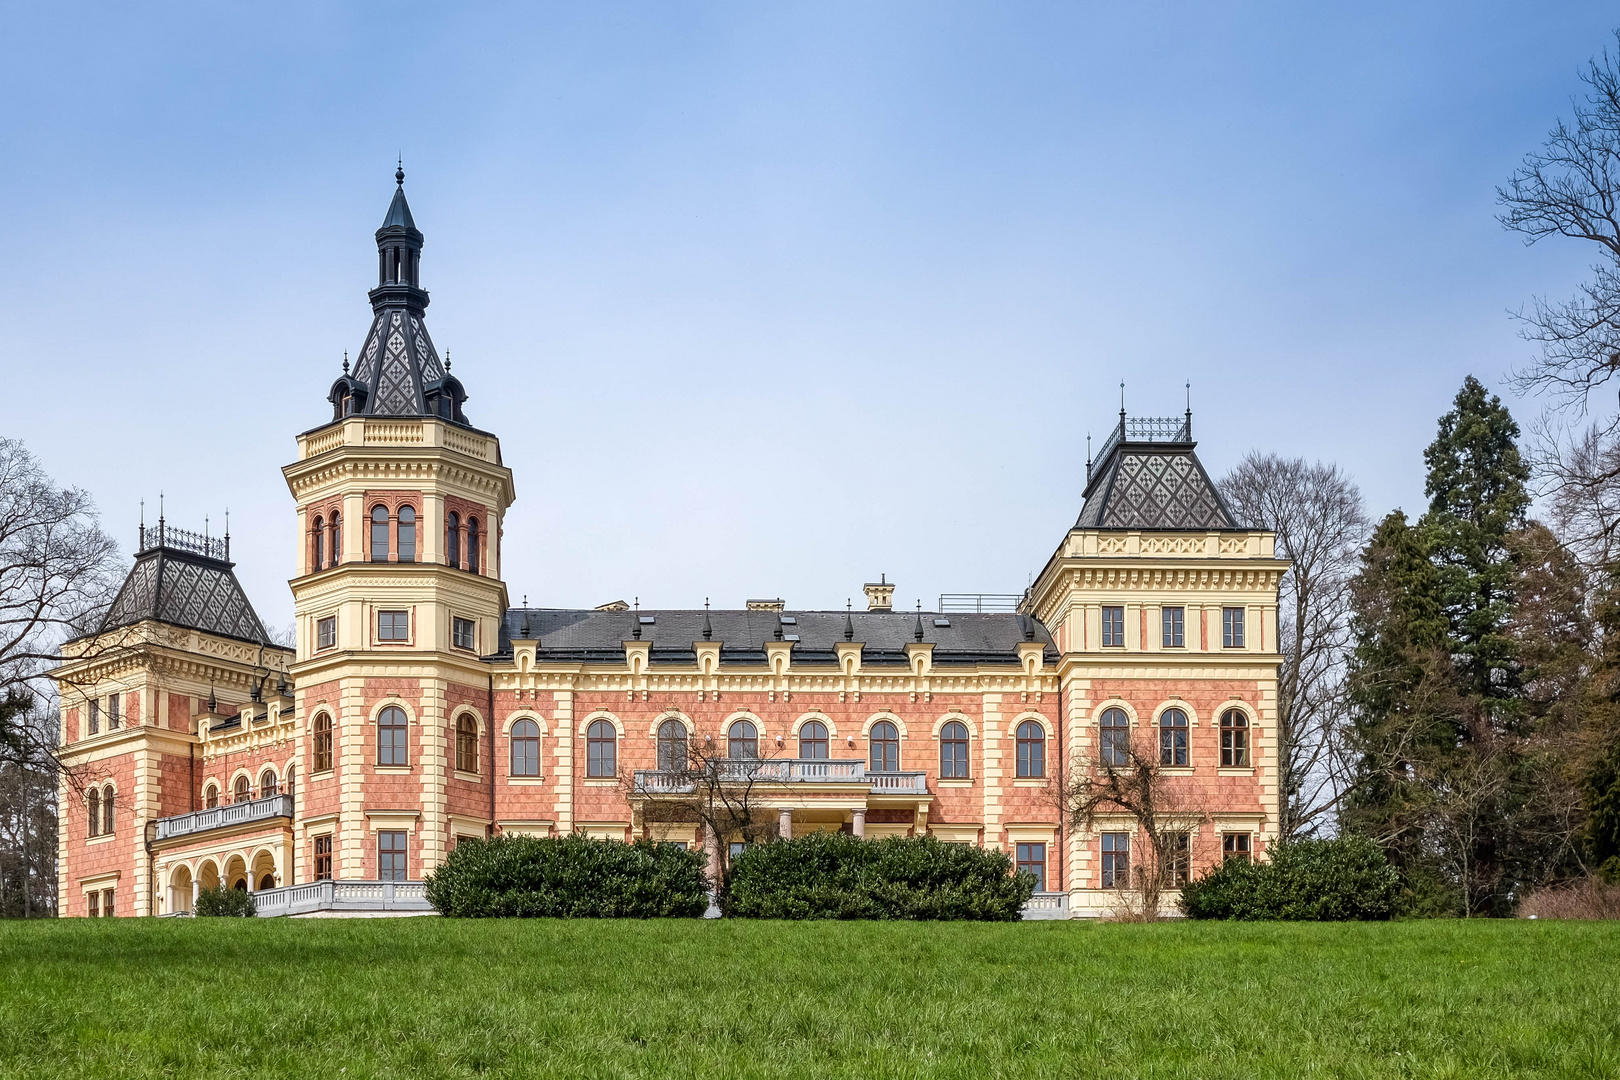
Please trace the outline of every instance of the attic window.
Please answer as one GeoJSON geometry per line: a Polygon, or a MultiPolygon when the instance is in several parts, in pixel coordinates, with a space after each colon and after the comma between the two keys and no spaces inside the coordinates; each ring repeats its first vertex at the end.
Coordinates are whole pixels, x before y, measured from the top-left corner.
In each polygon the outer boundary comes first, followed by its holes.
{"type": "Polygon", "coordinates": [[[796,642],[800,640],[800,635],[796,634],[783,634],[782,640],[790,642],[796,642]]]}
{"type": "Polygon", "coordinates": [[[933,625],[937,628],[947,628],[951,626],[950,621],[946,618],[937,618],[933,620],[933,625]]]}
{"type": "Polygon", "coordinates": [[[797,620],[795,616],[783,615],[779,617],[782,625],[796,625],[797,620]]]}
{"type": "Polygon", "coordinates": [[[655,625],[655,616],[649,615],[641,615],[638,622],[642,625],[655,625]]]}

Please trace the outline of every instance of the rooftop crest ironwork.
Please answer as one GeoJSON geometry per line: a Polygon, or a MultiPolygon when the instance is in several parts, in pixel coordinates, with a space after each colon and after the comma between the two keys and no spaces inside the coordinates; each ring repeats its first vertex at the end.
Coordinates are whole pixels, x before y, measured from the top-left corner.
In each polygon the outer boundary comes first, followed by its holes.
{"type": "Polygon", "coordinates": [[[182,551],[221,561],[230,561],[230,537],[214,538],[203,533],[167,526],[165,520],[161,519],[155,527],[140,526],[139,552],[160,548],[182,551]]]}

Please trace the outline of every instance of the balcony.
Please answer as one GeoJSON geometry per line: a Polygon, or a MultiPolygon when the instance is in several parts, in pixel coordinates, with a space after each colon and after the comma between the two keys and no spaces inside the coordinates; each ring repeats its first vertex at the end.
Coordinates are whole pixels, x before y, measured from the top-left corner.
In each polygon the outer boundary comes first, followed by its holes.
{"type": "Polygon", "coordinates": [[[280,794],[158,819],[156,820],[156,840],[161,841],[241,824],[283,817],[291,819],[294,813],[294,800],[290,794],[280,794]]]}
{"type": "MultiPolygon", "coordinates": [[[[926,773],[921,771],[881,772],[867,771],[865,760],[791,759],[730,759],[711,763],[718,774],[718,781],[727,784],[759,783],[770,784],[845,784],[865,787],[874,794],[927,794],[926,773]]],[[[694,772],[682,770],[637,770],[634,775],[634,793],[647,795],[692,793],[696,786],[694,772]]]]}
{"type": "Polygon", "coordinates": [[[321,912],[371,912],[405,914],[433,913],[433,907],[425,898],[425,885],[421,882],[347,881],[325,880],[259,891],[253,894],[258,916],[267,917],[310,914],[321,912]]]}

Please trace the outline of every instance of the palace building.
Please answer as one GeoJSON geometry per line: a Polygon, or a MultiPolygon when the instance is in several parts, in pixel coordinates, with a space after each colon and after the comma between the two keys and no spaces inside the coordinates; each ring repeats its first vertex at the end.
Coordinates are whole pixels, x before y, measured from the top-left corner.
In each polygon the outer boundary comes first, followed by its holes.
{"type": "Polygon", "coordinates": [[[951,604],[943,612],[892,611],[890,583],[866,584],[866,610],[801,610],[771,599],[735,611],[513,608],[503,581],[504,517],[517,491],[497,438],[468,419],[466,391],[438,355],[426,325],[419,232],[398,182],[381,229],[372,323],[356,362],[329,389],[330,417],[297,437],[297,458],[283,470],[298,513],[294,648],[272,644],[231,569],[229,539],[143,526],[133,568],[98,630],[65,645],[58,669],[67,775],[60,790],[60,909],[65,915],[172,915],[191,911],[198,889],[221,885],[255,892],[261,915],[427,911],[421,880],[462,838],[521,833],[730,845],[679,813],[684,762],[694,744],[748,764],[753,796],[783,834],[836,829],[867,837],[919,835],[1004,849],[1039,880],[1031,917],[1097,916],[1114,909],[1143,841],[1131,817],[1102,815],[1081,829],[1063,812],[1065,782],[1146,746],[1188,822],[1169,883],[1225,857],[1262,857],[1277,828],[1276,696],[1279,560],[1269,531],[1234,520],[1198,460],[1187,416],[1120,422],[1092,464],[1077,519],[1023,597],[951,604]]]}

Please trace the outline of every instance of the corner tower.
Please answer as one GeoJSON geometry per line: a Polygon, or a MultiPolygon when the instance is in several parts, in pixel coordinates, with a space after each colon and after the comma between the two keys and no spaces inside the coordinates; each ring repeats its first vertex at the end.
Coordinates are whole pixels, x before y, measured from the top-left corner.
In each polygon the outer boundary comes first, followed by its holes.
{"type": "Polygon", "coordinates": [[[496,651],[507,598],[501,575],[501,529],[515,490],[496,437],[470,426],[462,407],[468,396],[437,355],[424,321],[429,294],[419,286],[422,240],[404,194],[402,169],[384,223],[377,231],[380,282],[369,292],[374,318],[353,370],[346,367],[331,389],[332,420],[298,436],[298,460],[282,470],[297,504],[299,538],[293,589],[297,627],[295,678],[305,769],[300,799],[295,879],[417,880],[444,857],[454,821],[465,831],[490,823],[491,763],[488,672],[480,657],[496,651]]]}

